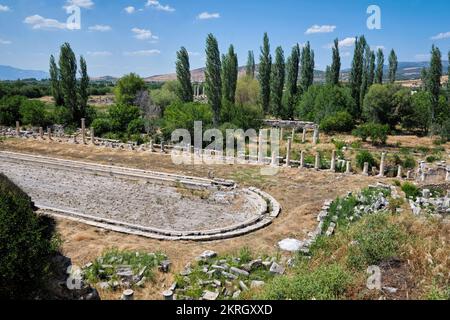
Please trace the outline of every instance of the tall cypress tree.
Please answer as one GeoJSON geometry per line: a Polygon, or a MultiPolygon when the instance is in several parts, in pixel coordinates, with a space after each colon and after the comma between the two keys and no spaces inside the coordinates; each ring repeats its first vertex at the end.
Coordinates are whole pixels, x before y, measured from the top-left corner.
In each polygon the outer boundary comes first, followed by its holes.
{"type": "Polygon", "coordinates": [[[309,41],[308,41],[302,50],[301,61],[301,77],[300,84],[302,92],[306,92],[313,83],[314,79],[314,69],[315,65],[314,56],[314,52],[311,48],[309,41]]]}
{"type": "Polygon", "coordinates": [[[325,81],[326,85],[332,85],[333,83],[333,79],[332,75],[331,68],[330,66],[327,66],[325,72],[325,81]]]}
{"type": "Polygon", "coordinates": [[[339,40],[335,38],[334,42],[334,46],[332,50],[333,51],[332,56],[332,63],[330,71],[330,76],[331,84],[336,85],[340,84],[339,83],[341,66],[341,62],[339,48],[339,40]]]}
{"type": "Polygon", "coordinates": [[[384,83],[383,82],[383,78],[384,60],[384,54],[382,49],[380,47],[377,52],[377,66],[375,78],[375,83],[380,84],[384,83]]]}
{"type": "Polygon", "coordinates": [[[292,48],[291,56],[288,58],[287,67],[287,102],[285,116],[289,119],[293,119],[294,113],[295,102],[298,94],[298,82],[299,74],[300,52],[300,48],[298,44],[292,48]]]}
{"type": "Polygon", "coordinates": [[[86,111],[89,95],[88,89],[90,80],[88,74],[87,69],[87,65],[86,61],[82,55],[80,58],[80,75],[79,96],[79,102],[80,114],[81,118],[86,116],[86,111]]]}
{"type": "Polygon", "coordinates": [[[272,67],[271,84],[271,113],[275,116],[281,117],[283,113],[282,102],[285,79],[285,61],[283,49],[281,47],[277,47],[275,53],[275,61],[272,67]]]}
{"type": "Polygon", "coordinates": [[[55,102],[56,106],[61,106],[65,103],[64,102],[63,96],[61,91],[60,76],[59,70],[56,64],[55,59],[53,55],[51,55],[50,60],[50,71],[49,69],[50,78],[51,92],[55,102]]]}
{"type": "Polygon", "coordinates": [[[220,123],[221,102],[222,96],[221,64],[219,49],[217,39],[211,34],[209,34],[206,41],[206,73],[205,71],[206,83],[205,88],[209,103],[211,105],[213,112],[213,126],[218,127],[220,123]]]}
{"type": "Polygon", "coordinates": [[[253,79],[255,78],[256,67],[254,55],[253,51],[249,51],[248,53],[248,57],[246,69],[246,75],[253,79]]]}
{"type": "Polygon", "coordinates": [[[69,43],[64,43],[61,47],[59,62],[59,66],[61,81],[61,89],[63,96],[65,105],[71,112],[72,117],[72,121],[78,123],[82,117],[78,106],[77,91],[77,81],[76,77],[77,71],[77,61],[74,52],[73,52],[69,43]]]}
{"type": "Polygon", "coordinates": [[[396,75],[398,67],[398,62],[396,54],[394,50],[392,49],[390,53],[389,60],[389,79],[390,83],[395,83],[396,79],[396,75]]]}
{"type": "Polygon", "coordinates": [[[227,54],[223,56],[222,67],[222,72],[223,96],[228,102],[235,103],[235,97],[237,84],[238,74],[238,59],[237,55],[234,51],[233,45],[231,45],[227,54]]]}
{"type": "Polygon", "coordinates": [[[450,50],[448,53],[448,71],[447,76],[448,74],[447,85],[447,98],[450,103],[450,50]]]}
{"type": "Polygon", "coordinates": [[[375,79],[375,63],[376,57],[374,51],[371,51],[370,54],[369,72],[368,85],[369,89],[374,83],[375,79]]]}
{"type": "Polygon", "coordinates": [[[436,117],[436,112],[438,108],[439,104],[439,98],[441,86],[441,79],[443,70],[442,65],[441,54],[440,49],[433,45],[432,48],[431,55],[430,68],[427,73],[427,89],[431,94],[432,98],[432,102],[431,123],[434,124],[436,117]]]}
{"type": "Polygon", "coordinates": [[[350,82],[351,94],[355,101],[357,106],[357,116],[359,116],[361,111],[361,92],[362,82],[364,63],[364,51],[366,46],[366,42],[364,36],[361,36],[361,38],[357,38],[355,42],[355,48],[350,77],[350,82]]]}
{"type": "Polygon", "coordinates": [[[261,47],[261,51],[259,69],[259,79],[261,90],[260,89],[262,107],[265,113],[269,113],[270,101],[270,82],[272,63],[272,58],[270,52],[270,47],[269,38],[266,32],[263,39],[263,46],[261,47]]]}
{"type": "Polygon", "coordinates": [[[177,79],[180,85],[177,94],[180,100],[186,103],[193,102],[194,98],[193,85],[192,87],[191,77],[189,56],[188,52],[185,47],[181,47],[180,51],[177,52],[177,56],[176,69],[177,79]]]}
{"type": "Polygon", "coordinates": [[[371,53],[370,47],[366,44],[364,51],[365,52],[364,56],[363,69],[362,79],[360,95],[360,105],[362,108],[364,101],[364,99],[369,87],[369,80],[371,53]]]}

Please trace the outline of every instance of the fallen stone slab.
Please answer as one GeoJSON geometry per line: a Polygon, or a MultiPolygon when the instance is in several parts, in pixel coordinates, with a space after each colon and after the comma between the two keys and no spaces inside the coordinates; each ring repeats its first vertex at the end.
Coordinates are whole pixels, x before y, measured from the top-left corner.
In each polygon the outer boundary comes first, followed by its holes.
{"type": "Polygon", "coordinates": [[[250,275],[249,272],[246,271],[235,267],[231,267],[230,270],[230,272],[235,274],[239,276],[249,277],[248,276],[250,275]]]}
{"type": "Polygon", "coordinates": [[[277,263],[275,262],[273,262],[270,268],[270,272],[274,274],[283,275],[285,271],[285,268],[277,263]]]}
{"type": "Polygon", "coordinates": [[[219,293],[217,292],[205,291],[202,297],[203,300],[210,301],[215,301],[219,297],[219,293]]]}
{"type": "Polygon", "coordinates": [[[303,242],[295,239],[291,239],[290,238],[280,241],[278,244],[281,250],[292,252],[296,252],[300,250],[303,245],[303,242]]]}

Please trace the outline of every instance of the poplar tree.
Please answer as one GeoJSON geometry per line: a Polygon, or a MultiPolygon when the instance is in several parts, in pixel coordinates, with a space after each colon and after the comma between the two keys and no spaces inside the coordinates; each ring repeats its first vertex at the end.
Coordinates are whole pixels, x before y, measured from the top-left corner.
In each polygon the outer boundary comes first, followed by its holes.
{"type": "Polygon", "coordinates": [[[369,72],[368,85],[369,89],[374,83],[375,79],[375,66],[376,56],[373,50],[372,52],[371,50],[370,55],[369,72]]]}
{"type": "Polygon", "coordinates": [[[64,103],[63,96],[61,90],[60,77],[60,73],[56,63],[53,55],[51,55],[50,60],[50,68],[49,72],[50,76],[50,80],[51,92],[55,102],[56,107],[57,106],[62,106],[64,103]]]}
{"type": "Polygon", "coordinates": [[[205,87],[206,94],[213,111],[213,126],[218,127],[220,123],[221,102],[222,96],[222,88],[221,69],[221,65],[220,54],[217,41],[213,34],[208,34],[206,42],[206,69],[205,76],[206,80],[205,87]]]}
{"type": "Polygon", "coordinates": [[[283,111],[282,102],[283,94],[285,79],[285,61],[283,49],[281,47],[277,47],[275,53],[275,61],[272,67],[271,84],[271,111],[273,115],[278,117],[282,116],[283,111]]]}
{"type": "Polygon", "coordinates": [[[177,91],[178,98],[183,102],[188,103],[194,101],[194,94],[191,79],[190,65],[189,56],[188,52],[185,47],[181,47],[180,51],[177,52],[177,56],[176,69],[177,79],[180,85],[177,91]]]}
{"type": "Polygon", "coordinates": [[[384,54],[382,49],[380,47],[377,52],[377,66],[375,79],[375,83],[380,84],[384,83],[383,82],[383,78],[384,60],[384,54]]]}
{"type": "Polygon", "coordinates": [[[77,81],[76,77],[77,71],[77,61],[74,53],[69,43],[64,43],[61,47],[59,62],[59,66],[61,83],[61,89],[65,105],[71,112],[72,117],[72,121],[79,122],[82,117],[78,106],[77,91],[77,81]]]}
{"type": "Polygon", "coordinates": [[[315,65],[314,56],[314,52],[311,48],[309,41],[308,41],[302,50],[301,61],[301,77],[300,84],[302,92],[306,92],[313,83],[314,79],[314,69],[315,65]]]}
{"type": "Polygon", "coordinates": [[[234,51],[233,44],[229,48],[227,55],[224,55],[222,61],[222,73],[223,97],[228,101],[234,104],[237,84],[238,74],[238,59],[237,55],[234,51]]]}
{"type": "Polygon", "coordinates": [[[398,62],[396,54],[394,50],[392,49],[390,53],[389,60],[389,82],[391,83],[395,83],[396,79],[396,75],[398,67],[398,62]]]}
{"type": "Polygon", "coordinates": [[[298,93],[299,64],[300,62],[300,48],[298,44],[292,48],[291,56],[288,58],[287,67],[287,100],[286,111],[285,116],[290,119],[293,119],[294,113],[294,109],[296,100],[298,93]]]}
{"type": "Polygon", "coordinates": [[[246,69],[246,75],[253,79],[255,78],[255,74],[256,70],[255,60],[253,51],[249,51],[248,54],[247,64],[246,69]]]}
{"type": "Polygon", "coordinates": [[[87,70],[87,66],[86,61],[82,55],[80,58],[80,74],[79,95],[79,100],[80,116],[85,118],[86,114],[86,110],[88,102],[89,96],[89,91],[88,93],[90,79],[89,78],[87,70]]]}
{"type": "Polygon", "coordinates": [[[334,46],[332,50],[333,51],[332,58],[332,63],[330,71],[330,76],[331,84],[336,85],[340,84],[339,83],[341,66],[341,62],[339,48],[339,40],[335,38],[334,42],[334,46]]]}
{"type": "Polygon", "coordinates": [[[370,47],[366,44],[364,53],[365,51],[363,65],[363,70],[361,86],[360,97],[360,105],[362,109],[362,107],[364,103],[364,99],[369,87],[369,78],[370,68],[371,52],[370,47]]]}
{"type": "Polygon", "coordinates": [[[357,107],[357,114],[359,117],[361,110],[361,90],[363,77],[364,59],[364,54],[366,46],[366,42],[364,36],[361,36],[358,40],[358,37],[355,42],[355,49],[352,63],[352,67],[350,77],[350,82],[351,94],[356,103],[357,107]]]}
{"type": "Polygon", "coordinates": [[[439,104],[439,99],[441,87],[441,79],[443,70],[441,58],[441,54],[440,49],[433,45],[432,47],[431,56],[430,67],[427,73],[427,90],[431,93],[432,101],[431,123],[434,124],[436,117],[436,112],[438,108],[439,104]]]}
{"type": "Polygon", "coordinates": [[[266,32],[263,39],[263,45],[261,48],[260,62],[259,69],[259,79],[261,90],[260,89],[262,107],[265,113],[269,113],[270,101],[270,80],[271,74],[272,58],[270,52],[270,47],[269,38],[266,32]]]}

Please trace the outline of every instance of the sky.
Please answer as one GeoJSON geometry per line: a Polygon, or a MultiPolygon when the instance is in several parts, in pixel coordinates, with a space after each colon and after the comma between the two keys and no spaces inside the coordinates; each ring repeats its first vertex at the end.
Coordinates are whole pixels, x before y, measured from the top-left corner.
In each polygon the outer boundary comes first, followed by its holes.
{"type": "Polygon", "coordinates": [[[427,61],[432,44],[438,45],[446,59],[450,46],[450,1],[446,0],[293,0],[0,0],[0,65],[9,65],[17,68],[48,71],[49,55],[58,55],[59,47],[69,41],[77,56],[83,55],[87,61],[90,76],[121,76],[132,71],[144,77],[175,72],[176,51],[184,45],[190,53],[192,69],[202,67],[205,63],[205,40],[208,33],[212,33],[217,37],[221,52],[225,52],[230,44],[234,45],[238,54],[240,65],[245,65],[248,51],[253,49],[257,61],[264,31],[268,32],[273,52],[277,46],[282,46],[287,57],[295,43],[304,44],[309,40],[316,56],[316,69],[324,70],[331,62],[331,44],[336,37],[341,41],[340,45],[343,69],[350,66],[354,48],[354,37],[364,34],[372,48],[383,48],[386,56],[393,47],[400,61],[427,61]],[[381,28],[368,28],[367,21],[374,11],[367,13],[369,5],[376,5],[380,10],[381,28]],[[73,5],[80,9],[80,29],[70,29],[67,20],[71,15],[66,8],[73,9],[73,5]]]}

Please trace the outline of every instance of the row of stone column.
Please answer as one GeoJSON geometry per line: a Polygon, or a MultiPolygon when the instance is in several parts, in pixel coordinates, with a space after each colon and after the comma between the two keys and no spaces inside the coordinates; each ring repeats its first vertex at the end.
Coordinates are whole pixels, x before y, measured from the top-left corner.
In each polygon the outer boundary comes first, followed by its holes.
{"type": "MultiPolygon", "coordinates": [[[[314,128],[313,139],[313,144],[316,145],[318,144],[319,140],[319,128],[317,127],[314,128]]],[[[306,143],[307,128],[303,128],[302,139],[302,143],[306,143]]],[[[292,130],[291,137],[291,141],[294,141],[295,138],[296,128],[293,128],[292,130]]],[[[283,140],[284,134],[284,128],[281,128],[280,131],[280,139],[283,140]]]]}
{"type": "Polygon", "coordinates": [[[194,85],[193,89],[194,91],[194,96],[196,97],[203,96],[204,94],[204,86],[202,85],[194,85]]]}

